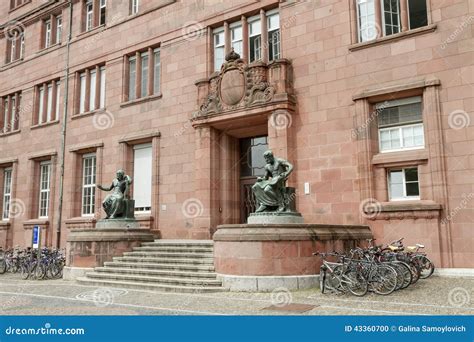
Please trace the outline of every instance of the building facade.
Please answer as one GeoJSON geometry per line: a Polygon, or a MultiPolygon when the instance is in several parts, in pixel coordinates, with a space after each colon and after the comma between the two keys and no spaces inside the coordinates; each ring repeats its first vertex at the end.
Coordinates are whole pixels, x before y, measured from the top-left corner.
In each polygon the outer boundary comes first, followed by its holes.
{"type": "Polygon", "coordinates": [[[295,170],[288,183],[296,189],[296,205],[307,223],[368,224],[380,244],[404,237],[407,244],[423,243],[438,267],[472,268],[474,205],[474,98],[473,94],[474,62],[474,2],[467,0],[330,0],[324,1],[174,0],[85,0],[65,1],[13,0],[0,3],[0,80],[0,177],[1,197],[0,246],[30,245],[33,225],[41,225],[44,245],[64,246],[70,229],[93,226],[102,215],[101,202],[106,195],[94,186],[107,185],[121,167],[134,179],[132,189],[138,221],[162,239],[210,239],[218,224],[243,222],[256,207],[250,188],[264,168],[262,154],[267,149],[295,164],[295,170]]]}

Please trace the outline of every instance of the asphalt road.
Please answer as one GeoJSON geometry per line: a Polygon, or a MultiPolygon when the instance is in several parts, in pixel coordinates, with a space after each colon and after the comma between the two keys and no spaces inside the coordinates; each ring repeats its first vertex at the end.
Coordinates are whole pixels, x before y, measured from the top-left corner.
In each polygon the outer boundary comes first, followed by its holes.
{"type": "Polygon", "coordinates": [[[41,281],[23,280],[16,274],[0,274],[0,315],[474,315],[474,278],[451,278],[434,276],[426,280],[421,280],[416,284],[404,290],[396,292],[388,296],[380,296],[373,294],[360,298],[344,294],[321,294],[318,289],[290,292],[282,287],[272,293],[241,293],[231,292],[200,294],[187,294],[112,288],[103,288],[79,285],[74,282],[61,280],[45,280],[41,281]]]}

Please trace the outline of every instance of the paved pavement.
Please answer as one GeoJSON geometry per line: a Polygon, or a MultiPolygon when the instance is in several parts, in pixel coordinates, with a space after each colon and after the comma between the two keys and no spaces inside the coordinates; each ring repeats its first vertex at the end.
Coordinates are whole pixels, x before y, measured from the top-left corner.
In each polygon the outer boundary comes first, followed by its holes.
{"type": "Polygon", "coordinates": [[[272,293],[242,293],[230,292],[203,294],[185,294],[87,286],[79,285],[74,282],[61,280],[47,280],[39,281],[23,280],[16,274],[0,274],[0,315],[296,315],[445,315],[474,315],[474,279],[449,278],[434,276],[426,280],[422,280],[407,289],[385,296],[370,294],[361,298],[343,294],[321,294],[318,289],[290,292],[283,288],[277,290],[272,293]]]}

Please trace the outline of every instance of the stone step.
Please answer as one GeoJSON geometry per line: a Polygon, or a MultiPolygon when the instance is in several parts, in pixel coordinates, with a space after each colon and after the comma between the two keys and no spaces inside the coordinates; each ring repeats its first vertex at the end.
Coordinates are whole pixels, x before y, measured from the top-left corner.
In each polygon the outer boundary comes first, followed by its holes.
{"type": "Polygon", "coordinates": [[[123,256],[131,256],[144,257],[149,258],[147,257],[164,258],[213,258],[213,254],[211,253],[185,253],[177,252],[179,253],[169,252],[161,252],[137,251],[133,251],[131,252],[125,252],[124,251],[123,256]]]}
{"type": "Polygon", "coordinates": [[[144,242],[140,245],[145,246],[157,246],[180,247],[212,247],[215,245],[214,244],[213,240],[168,240],[170,239],[162,240],[159,239],[152,242],[144,242]]]}
{"type": "Polygon", "coordinates": [[[179,258],[157,258],[153,257],[131,256],[124,256],[122,257],[114,257],[113,260],[116,261],[121,261],[128,262],[130,261],[135,262],[158,263],[186,264],[191,265],[201,264],[204,265],[214,265],[214,258],[187,258],[183,259],[179,258]]]}
{"type": "Polygon", "coordinates": [[[159,252],[182,253],[213,253],[213,248],[211,247],[181,247],[175,246],[177,247],[161,246],[143,246],[141,247],[133,247],[132,251],[145,252],[159,252]]]}
{"type": "Polygon", "coordinates": [[[177,270],[184,271],[190,271],[203,272],[207,271],[214,272],[214,265],[200,265],[178,264],[156,263],[134,262],[126,262],[114,261],[104,262],[105,267],[133,268],[148,269],[166,270],[179,271],[177,270]]]}
{"type": "Polygon", "coordinates": [[[136,268],[126,268],[106,266],[107,267],[95,267],[94,272],[112,273],[131,274],[140,275],[159,276],[183,278],[216,279],[216,273],[214,272],[181,271],[165,270],[148,269],[136,268]]]}
{"type": "Polygon", "coordinates": [[[196,293],[219,292],[228,291],[222,287],[186,286],[178,286],[166,284],[150,283],[144,283],[129,281],[118,281],[110,280],[94,279],[83,277],[79,277],[81,278],[77,278],[77,282],[84,285],[96,286],[105,287],[114,287],[134,289],[143,290],[150,290],[171,292],[190,293],[196,293]]]}
{"type": "Polygon", "coordinates": [[[213,287],[211,286],[222,287],[222,282],[216,279],[183,278],[166,277],[154,276],[150,276],[127,274],[114,273],[96,272],[87,272],[85,277],[89,278],[110,280],[123,281],[128,281],[150,283],[170,284],[178,286],[184,286],[188,285],[195,286],[202,286],[213,287]]]}

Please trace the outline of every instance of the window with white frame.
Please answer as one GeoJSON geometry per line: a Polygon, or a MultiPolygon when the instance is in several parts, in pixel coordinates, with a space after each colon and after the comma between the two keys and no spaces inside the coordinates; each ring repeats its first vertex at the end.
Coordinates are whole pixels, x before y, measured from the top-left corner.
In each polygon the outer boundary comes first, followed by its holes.
{"type": "Polygon", "coordinates": [[[47,218],[49,211],[50,189],[51,183],[50,185],[51,171],[51,161],[45,161],[40,163],[40,177],[39,200],[39,218],[47,218]]]}
{"type": "Polygon", "coordinates": [[[388,36],[400,32],[400,15],[399,0],[382,0],[382,21],[383,25],[384,35],[388,36]]]}
{"type": "Polygon", "coordinates": [[[79,92],[77,100],[78,102],[77,107],[78,113],[84,113],[105,108],[106,87],[106,83],[105,79],[106,75],[106,70],[105,66],[98,66],[81,71],[78,74],[78,90],[79,92]]]}
{"type": "Polygon", "coordinates": [[[85,22],[85,30],[88,31],[92,29],[93,27],[94,8],[92,0],[87,0],[86,3],[85,11],[86,15],[85,22]]]}
{"type": "Polygon", "coordinates": [[[83,165],[82,170],[82,216],[89,216],[95,214],[95,198],[96,176],[96,154],[83,154],[82,165],[83,165]]]}
{"type": "Polygon", "coordinates": [[[60,43],[62,40],[62,16],[60,15],[56,17],[56,43],[60,43]]]}
{"type": "Polygon", "coordinates": [[[46,83],[45,83],[36,87],[36,93],[38,97],[37,103],[38,105],[34,119],[34,124],[42,124],[54,121],[58,119],[60,110],[59,104],[60,96],[60,80],[56,80],[46,83]]]}
{"type": "Polygon", "coordinates": [[[44,46],[46,48],[48,48],[52,43],[52,25],[51,20],[46,20],[44,24],[45,26],[44,46]]]}
{"type": "Polygon", "coordinates": [[[378,0],[357,0],[357,11],[358,25],[359,41],[363,42],[375,39],[377,36],[377,32],[375,14],[375,5],[374,1],[378,0]]]}
{"type": "Polygon", "coordinates": [[[399,200],[413,200],[420,199],[420,195],[418,175],[418,168],[414,167],[415,168],[405,168],[393,170],[388,170],[388,180],[389,194],[390,200],[394,201],[399,200]]]}
{"type": "Polygon", "coordinates": [[[280,58],[280,28],[279,26],[280,20],[278,11],[273,10],[268,12],[267,13],[267,27],[268,31],[269,61],[272,61],[280,58]]]}
{"type": "Polygon", "coordinates": [[[130,12],[133,16],[133,14],[137,14],[139,9],[139,0],[131,0],[130,5],[130,12]]]}
{"type": "Polygon", "coordinates": [[[243,52],[243,35],[242,26],[240,22],[235,22],[237,23],[233,23],[229,26],[231,35],[231,46],[237,54],[239,54],[242,58],[243,52]]]}
{"type": "Polygon", "coordinates": [[[10,217],[10,205],[11,201],[12,183],[12,168],[5,168],[3,172],[4,181],[3,188],[3,200],[2,219],[7,221],[10,217]]]}
{"type": "Polygon", "coordinates": [[[214,69],[215,71],[219,71],[221,67],[224,62],[225,54],[225,37],[224,30],[223,28],[219,28],[214,30],[213,34],[214,38],[214,69]]]}
{"type": "Polygon", "coordinates": [[[106,0],[100,0],[99,13],[99,25],[105,25],[106,21],[106,0]]]}
{"type": "Polygon", "coordinates": [[[4,133],[16,131],[19,129],[19,117],[21,110],[21,102],[22,96],[21,92],[17,92],[0,98],[0,133],[4,133]]]}
{"type": "Polygon", "coordinates": [[[378,117],[379,139],[379,148],[380,152],[387,152],[424,148],[424,130],[422,116],[422,105],[420,96],[408,98],[390,101],[386,101],[375,105],[376,110],[378,117]]]}
{"type": "Polygon", "coordinates": [[[135,201],[135,212],[149,212],[151,208],[152,180],[152,144],[141,144],[134,146],[134,178],[133,197],[135,201]]]}
{"type": "Polygon", "coordinates": [[[248,19],[249,33],[249,62],[257,61],[262,59],[262,46],[261,25],[260,16],[255,16],[257,17],[252,17],[248,19]]]}
{"type": "Polygon", "coordinates": [[[160,49],[158,48],[149,48],[148,50],[136,53],[131,56],[125,56],[128,64],[128,90],[125,94],[125,100],[129,101],[153,95],[158,95],[160,92],[160,77],[161,72],[160,49]]]}

